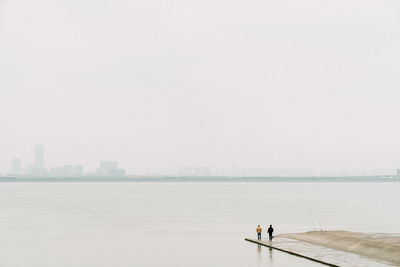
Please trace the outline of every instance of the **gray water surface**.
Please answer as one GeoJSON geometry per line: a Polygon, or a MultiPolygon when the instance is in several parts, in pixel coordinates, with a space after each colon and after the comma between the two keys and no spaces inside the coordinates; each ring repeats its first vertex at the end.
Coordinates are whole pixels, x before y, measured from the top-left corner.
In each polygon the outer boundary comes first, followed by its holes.
{"type": "Polygon", "coordinates": [[[302,232],[317,229],[388,233],[400,233],[400,217],[397,210],[400,199],[400,183],[395,183],[0,183],[0,266],[41,266],[74,266],[78,267],[97,266],[321,266],[322,265],[276,251],[272,251],[244,241],[244,237],[255,237],[255,229],[258,223],[265,229],[268,224],[274,224],[277,233],[302,232]]]}

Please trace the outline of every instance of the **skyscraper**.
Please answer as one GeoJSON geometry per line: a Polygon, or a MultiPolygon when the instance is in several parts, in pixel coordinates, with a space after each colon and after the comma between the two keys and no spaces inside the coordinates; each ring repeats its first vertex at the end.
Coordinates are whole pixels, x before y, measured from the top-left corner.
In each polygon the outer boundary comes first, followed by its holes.
{"type": "Polygon", "coordinates": [[[34,166],[38,168],[44,168],[44,146],[42,145],[39,145],[35,146],[35,151],[34,166]]]}
{"type": "Polygon", "coordinates": [[[38,146],[35,146],[34,155],[34,161],[33,165],[29,165],[28,168],[28,173],[29,175],[40,176],[45,175],[47,170],[46,169],[44,166],[44,146],[40,145],[36,145],[38,146]]]}

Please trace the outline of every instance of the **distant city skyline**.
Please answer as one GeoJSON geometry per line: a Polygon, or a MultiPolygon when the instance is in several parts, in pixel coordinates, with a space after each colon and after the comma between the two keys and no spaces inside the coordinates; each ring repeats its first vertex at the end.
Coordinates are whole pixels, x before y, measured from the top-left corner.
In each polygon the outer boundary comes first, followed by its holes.
{"type": "Polygon", "coordinates": [[[84,173],[84,165],[73,165],[67,164],[56,166],[47,167],[45,164],[45,147],[42,145],[36,145],[34,148],[34,156],[33,163],[25,166],[22,164],[22,160],[19,158],[13,158],[11,161],[10,169],[7,173],[11,175],[15,175],[36,176],[40,177],[43,176],[66,177],[78,177],[86,175],[99,176],[121,177],[125,177],[127,171],[118,167],[118,162],[114,161],[101,161],[95,172],[90,172],[84,173]]]}
{"type": "Polygon", "coordinates": [[[18,175],[49,176],[59,176],[70,177],[79,176],[124,177],[127,175],[169,175],[185,177],[186,176],[202,177],[213,176],[236,176],[240,177],[271,176],[325,176],[368,175],[400,175],[400,168],[396,167],[375,169],[368,168],[355,170],[356,169],[317,170],[313,169],[279,168],[245,167],[232,164],[230,167],[216,166],[204,166],[188,165],[182,166],[170,171],[161,171],[156,169],[144,171],[129,171],[119,168],[119,163],[116,161],[100,161],[95,169],[85,169],[85,165],[81,163],[75,164],[61,164],[54,166],[45,166],[45,145],[36,145],[33,152],[34,156],[32,164],[23,165],[23,159],[19,158],[12,158],[10,162],[9,169],[3,174],[18,175]]]}

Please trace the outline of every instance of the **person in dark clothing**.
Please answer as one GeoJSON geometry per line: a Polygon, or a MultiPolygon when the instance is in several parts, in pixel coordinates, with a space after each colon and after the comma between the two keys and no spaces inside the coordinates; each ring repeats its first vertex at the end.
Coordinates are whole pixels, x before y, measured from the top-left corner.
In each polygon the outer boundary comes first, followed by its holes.
{"type": "Polygon", "coordinates": [[[270,225],[269,229],[268,227],[269,240],[272,240],[273,236],[273,234],[274,228],[273,230],[272,225],[270,225]]]}

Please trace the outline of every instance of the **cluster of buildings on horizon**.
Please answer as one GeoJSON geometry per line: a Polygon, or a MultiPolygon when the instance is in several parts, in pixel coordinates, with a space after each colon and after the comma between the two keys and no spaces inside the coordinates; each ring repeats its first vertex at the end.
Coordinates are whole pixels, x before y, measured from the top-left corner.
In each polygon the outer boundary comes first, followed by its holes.
{"type": "Polygon", "coordinates": [[[323,171],[316,172],[310,169],[294,169],[282,168],[278,169],[272,168],[240,168],[232,165],[231,168],[223,170],[213,169],[207,166],[194,167],[190,166],[185,166],[180,168],[179,168],[175,175],[179,177],[199,177],[197,176],[205,177],[209,176],[240,177],[336,177],[359,176],[400,176],[400,168],[396,169],[383,169],[361,170],[345,170],[323,171]]]}
{"type": "Polygon", "coordinates": [[[96,172],[88,173],[84,174],[84,169],[83,165],[66,165],[54,167],[47,169],[44,164],[45,160],[45,151],[44,146],[40,145],[36,145],[34,151],[34,160],[33,164],[28,165],[27,168],[23,168],[21,158],[16,158],[12,159],[11,164],[11,171],[9,175],[18,176],[45,177],[81,177],[85,176],[106,177],[125,177],[126,173],[125,169],[118,168],[118,162],[114,161],[104,161],[100,162],[99,166],[96,170],[96,172]]]}
{"type": "MultiPolygon", "coordinates": [[[[332,177],[361,176],[396,176],[400,177],[400,168],[396,169],[383,169],[351,171],[338,171],[320,172],[316,173],[309,169],[279,169],[257,168],[239,168],[233,165],[229,170],[213,169],[209,166],[185,166],[181,167],[174,173],[159,173],[135,175],[136,176],[166,176],[189,177],[319,177],[323,176],[332,177]]],[[[54,167],[47,169],[45,166],[45,150],[43,145],[36,145],[34,151],[34,162],[25,168],[22,165],[21,159],[17,158],[12,159],[11,164],[11,171],[8,175],[15,176],[40,177],[111,177],[117,178],[122,177],[126,177],[126,170],[119,168],[117,161],[101,161],[95,172],[88,172],[84,173],[84,169],[83,165],[66,165],[54,167]]]]}

